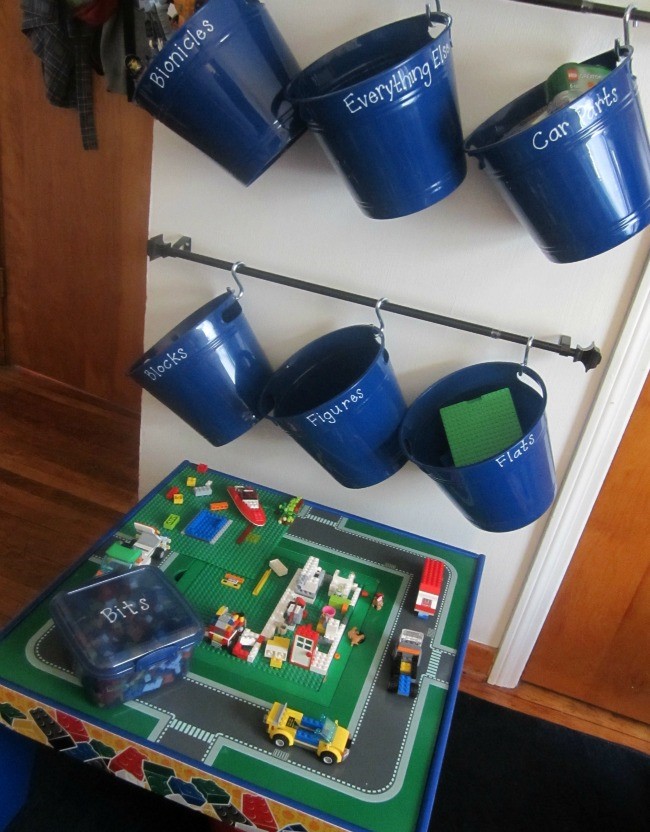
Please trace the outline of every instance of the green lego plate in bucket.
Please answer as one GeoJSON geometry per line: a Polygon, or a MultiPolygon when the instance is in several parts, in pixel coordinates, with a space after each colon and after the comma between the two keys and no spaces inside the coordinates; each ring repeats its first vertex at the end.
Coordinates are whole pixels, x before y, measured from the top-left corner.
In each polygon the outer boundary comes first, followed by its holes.
{"type": "Polygon", "coordinates": [[[469,465],[486,460],[517,442],[522,437],[522,431],[510,389],[503,388],[470,400],[441,408],[440,413],[454,465],[458,467],[469,465]]]}

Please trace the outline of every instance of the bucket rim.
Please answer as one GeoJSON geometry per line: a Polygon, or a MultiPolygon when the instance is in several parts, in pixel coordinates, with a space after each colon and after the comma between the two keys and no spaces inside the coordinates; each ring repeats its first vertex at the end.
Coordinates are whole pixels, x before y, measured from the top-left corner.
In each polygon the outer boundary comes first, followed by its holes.
{"type": "Polygon", "coordinates": [[[548,401],[546,385],[540,375],[529,366],[512,362],[483,362],[479,364],[469,365],[446,375],[434,382],[419,394],[408,408],[399,430],[399,440],[402,450],[409,460],[419,467],[423,466],[428,469],[468,471],[495,460],[498,456],[515,447],[533,430],[522,431],[522,436],[515,442],[505,448],[497,454],[492,455],[486,459],[464,465],[437,465],[420,460],[414,456],[407,446],[405,434],[410,420],[415,418],[414,414],[417,406],[421,404],[435,387],[467,372],[488,366],[495,369],[499,367],[506,367],[510,370],[514,370],[517,376],[525,373],[533,379],[541,388],[541,412],[533,427],[537,426],[546,419],[546,409],[548,401]]]}
{"type": "MultiPolygon", "coordinates": [[[[518,108],[522,108],[528,100],[545,100],[544,91],[545,82],[541,82],[513,99],[476,127],[464,140],[464,148],[467,155],[481,159],[484,153],[488,153],[496,148],[500,149],[512,142],[521,142],[524,137],[529,138],[529,134],[539,129],[539,122],[510,135],[495,139],[482,144],[477,143],[477,138],[480,134],[489,130],[494,131],[507,114],[518,108]]],[[[607,79],[616,73],[627,71],[631,72],[632,49],[624,50],[615,47],[606,52],[577,63],[582,64],[592,64],[598,62],[613,61],[613,65],[607,79]]],[[[595,92],[593,88],[584,92],[570,103],[565,105],[553,113],[547,114],[544,119],[557,115],[567,108],[581,102],[595,92]]],[[[535,108],[529,108],[529,114],[533,113],[535,108]]],[[[585,130],[591,129],[594,124],[590,124],[585,130]]],[[[595,119],[594,123],[598,123],[599,119],[595,119]]]]}
{"type": "Polygon", "coordinates": [[[310,102],[327,100],[356,88],[362,83],[368,82],[385,74],[394,72],[412,60],[436,41],[450,32],[452,23],[452,16],[443,12],[431,12],[400,19],[376,28],[348,40],[319,57],[304,68],[288,83],[285,89],[285,97],[293,104],[305,104],[310,102]],[[417,49],[404,58],[384,69],[369,76],[362,81],[347,84],[330,91],[306,95],[298,95],[296,89],[306,76],[316,70],[320,64],[324,65],[340,54],[349,50],[354,44],[358,45],[392,28],[404,27],[418,20],[422,21],[427,31],[431,22],[443,23],[444,27],[432,40],[417,49]]]}
{"type": "Polygon", "coordinates": [[[302,346],[291,355],[274,371],[264,386],[259,396],[260,410],[272,420],[287,420],[300,419],[315,408],[323,408],[340,397],[347,390],[358,385],[363,376],[375,365],[385,348],[383,333],[375,324],[356,324],[328,332],[302,346]],[[376,353],[362,374],[346,385],[340,392],[333,395],[318,404],[304,409],[289,416],[282,416],[276,417],[274,412],[278,403],[273,396],[273,386],[285,373],[294,370],[299,360],[308,351],[314,350],[328,341],[339,338],[344,334],[353,330],[365,331],[372,335],[376,343],[376,353]],[[274,402],[269,407],[269,398],[274,402]]]}
{"type": "Polygon", "coordinates": [[[127,371],[127,375],[134,375],[151,360],[163,353],[173,345],[181,346],[183,342],[194,330],[219,308],[234,304],[242,308],[232,291],[228,289],[225,293],[211,299],[184,318],[161,337],[136,360],[127,371]],[[175,338],[173,337],[181,328],[183,332],[175,338]]]}

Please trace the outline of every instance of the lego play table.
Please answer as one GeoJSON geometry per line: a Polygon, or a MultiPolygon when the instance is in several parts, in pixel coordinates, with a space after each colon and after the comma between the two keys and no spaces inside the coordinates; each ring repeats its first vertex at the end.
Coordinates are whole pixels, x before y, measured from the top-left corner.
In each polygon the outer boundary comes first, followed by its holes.
{"type": "Polygon", "coordinates": [[[96,544],[42,596],[5,629],[0,638],[0,735],[11,729],[86,764],[98,765],[122,778],[242,829],[314,831],[422,832],[428,825],[451,719],[484,557],[253,484],[266,515],[265,525],[252,525],[232,503],[232,486],[242,482],[235,477],[184,461],[96,544]],[[150,536],[140,552],[173,581],[206,626],[207,638],[195,647],[187,675],[117,705],[92,703],[84,694],[50,614],[51,597],[116,567],[115,553],[150,536]],[[275,746],[264,720],[275,701],[311,718],[310,724],[327,717],[350,730],[348,759],[328,764],[310,744],[275,746]],[[411,630],[422,649],[410,671],[400,660],[414,656],[395,652],[403,629],[411,630]],[[437,574],[437,586],[426,586],[424,574],[437,574]],[[232,649],[229,626],[237,631],[237,649],[232,649]],[[414,611],[416,602],[431,611],[423,617],[414,611]]]}

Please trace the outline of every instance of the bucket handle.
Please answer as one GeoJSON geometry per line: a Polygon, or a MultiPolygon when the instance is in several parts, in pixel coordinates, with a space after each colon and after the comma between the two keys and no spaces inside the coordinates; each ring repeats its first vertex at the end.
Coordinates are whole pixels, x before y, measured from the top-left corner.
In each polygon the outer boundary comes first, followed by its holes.
{"type": "Polygon", "coordinates": [[[547,406],[548,396],[546,385],[540,375],[531,368],[526,366],[521,365],[515,375],[520,379],[521,383],[525,383],[535,389],[540,393],[544,408],[547,406]]]}
{"type": "Polygon", "coordinates": [[[450,15],[442,11],[440,0],[435,0],[436,6],[436,12],[432,11],[430,3],[426,3],[425,8],[425,12],[429,25],[436,23],[443,23],[447,26],[451,26],[452,19],[450,15]]]}

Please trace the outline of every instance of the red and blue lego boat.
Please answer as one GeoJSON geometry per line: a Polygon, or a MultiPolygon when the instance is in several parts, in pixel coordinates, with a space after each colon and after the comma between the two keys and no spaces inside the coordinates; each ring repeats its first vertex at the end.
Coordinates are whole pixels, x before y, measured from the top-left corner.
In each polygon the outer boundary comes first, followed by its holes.
{"type": "Polygon", "coordinates": [[[235,485],[227,487],[227,491],[232,499],[235,506],[249,523],[255,526],[263,526],[266,522],[266,514],[255,489],[248,485],[235,485]]]}

